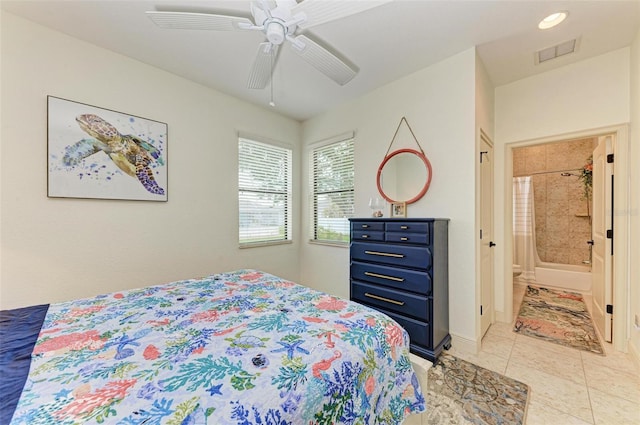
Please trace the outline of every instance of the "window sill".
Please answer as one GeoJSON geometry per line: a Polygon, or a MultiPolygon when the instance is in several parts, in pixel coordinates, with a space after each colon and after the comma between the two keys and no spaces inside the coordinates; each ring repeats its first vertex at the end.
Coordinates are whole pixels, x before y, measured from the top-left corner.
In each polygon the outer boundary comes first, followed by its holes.
{"type": "Polygon", "coordinates": [[[319,245],[335,247],[344,248],[349,248],[349,242],[339,243],[335,243],[322,241],[314,240],[307,241],[311,244],[315,245],[319,245]]]}
{"type": "Polygon", "coordinates": [[[268,241],[262,242],[248,243],[239,245],[240,250],[241,249],[252,248],[269,246],[280,245],[288,244],[292,244],[292,240],[283,240],[279,241],[268,241]]]}

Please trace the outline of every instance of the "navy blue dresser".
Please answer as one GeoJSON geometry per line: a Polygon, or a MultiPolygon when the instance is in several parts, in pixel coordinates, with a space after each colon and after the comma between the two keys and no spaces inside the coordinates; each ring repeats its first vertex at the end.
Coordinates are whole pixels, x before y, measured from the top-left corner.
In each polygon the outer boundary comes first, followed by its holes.
{"type": "Polygon", "coordinates": [[[374,218],[350,218],[351,228],[350,261],[350,299],[385,313],[406,329],[410,336],[412,353],[434,362],[443,350],[450,348],[448,296],[448,219],[374,218]]]}

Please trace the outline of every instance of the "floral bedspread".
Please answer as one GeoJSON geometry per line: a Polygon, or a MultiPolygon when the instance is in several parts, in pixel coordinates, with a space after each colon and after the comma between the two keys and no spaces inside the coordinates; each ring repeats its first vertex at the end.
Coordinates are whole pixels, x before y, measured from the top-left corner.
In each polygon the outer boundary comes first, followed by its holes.
{"type": "Polygon", "coordinates": [[[233,272],[51,305],[34,349],[29,376],[11,424],[66,424],[109,423],[145,425],[166,424],[293,424],[400,424],[408,414],[425,410],[424,399],[409,359],[408,334],[388,317],[358,304],[331,296],[256,270],[242,270],[233,272]]]}

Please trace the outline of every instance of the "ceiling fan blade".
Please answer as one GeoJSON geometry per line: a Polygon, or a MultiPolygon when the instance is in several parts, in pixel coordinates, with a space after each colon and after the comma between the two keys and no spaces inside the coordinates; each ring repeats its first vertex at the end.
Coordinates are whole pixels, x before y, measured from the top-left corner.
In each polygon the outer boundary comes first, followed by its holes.
{"type": "Polygon", "coordinates": [[[254,25],[252,21],[244,17],[221,15],[202,13],[180,12],[154,11],[147,11],[146,14],[155,24],[162,28],[169,29],[183,29],[204,30],[231,31],[240,29],[241,24],[246,27],[254,25]]]}
{"type": "Polygon", "coordinates": [[[306,20],[298,25],[300,28],[305,29],[331,21],[346,17],[390,2],[393,0],[351,0],[347,1],[341,0],[304,0],[296,6],[291,9],[292,15],[303,13],[306,15],[306,20]]]}
{"type": "Polygon", "coordinates": [[[271,44],[270,42],[264,42],[259,45],[258,51],[251,70],[246,87],[253,89],[264,89],[271,79],[272,71],[277,59],[277,55],[279,46],[271,44]]]}
{"type": "Polygon", "coordinates": [[[340,85],[344,85],[354,78],[359,69],[353,65],[347,63],[314,41],[303,35],[300,35],[292,39],[292,43],[293,51],[300,55],[304,59],[317,69],[326,75],[340,85]]]}

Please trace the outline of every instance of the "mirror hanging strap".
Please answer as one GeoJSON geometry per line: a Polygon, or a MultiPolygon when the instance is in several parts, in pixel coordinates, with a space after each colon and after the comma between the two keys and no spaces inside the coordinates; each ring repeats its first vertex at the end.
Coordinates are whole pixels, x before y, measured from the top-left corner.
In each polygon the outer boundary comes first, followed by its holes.
{"type": "Polygon", "coordinates": [[[409,124],[406,118],[406,117],[403,116],[400,121],[385,155],[386,158],[389,154],[391,147],[394,142],[399,130],[401,125],[403,121],[404,122],[408,128],[414,140],[418,146],[421,153],[426,156],[412,129],[409,124]]]}

